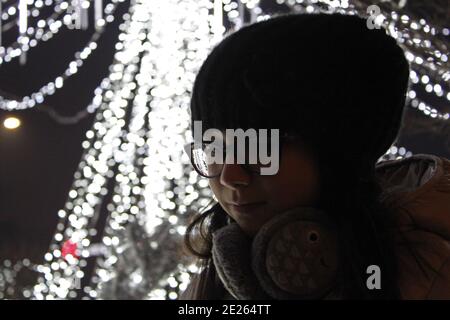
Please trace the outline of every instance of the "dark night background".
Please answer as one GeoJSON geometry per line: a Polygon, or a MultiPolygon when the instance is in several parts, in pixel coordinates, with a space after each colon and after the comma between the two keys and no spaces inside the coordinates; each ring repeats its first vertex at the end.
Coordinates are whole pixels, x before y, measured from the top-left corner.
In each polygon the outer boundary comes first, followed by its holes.
{"type": "MultiPolygon", "coordinates": [[[[73,180],[73,175],[79,163],[82,150],[81,145],[85,132],[93,125],[94,115],[90,115],[74,125],[60,125],[45,112],[35,108],[30,110],[15,112],[0,111],[1,124],[8,115],[16,115],[21,119],[22,125],[18,130],[10,131],[1,126],[0,131],[0,260],[11,259],[29,258],[34,262],[40,262],[49,245],[58,220],[57,213],[64,205],[73,180]]],[[[92,27],[89,31],[61,30],[52,40],[40,44],[29,53],[26,65],[20,66],[16,58],[11,63],[0,65],[0,92],[11,97],[19,97],[29,94],[64,71],[73,54],[85,45],[92,33],[92,27]]],[[[45,106],[54,109],[61,115],[71,116],[84,109],[90,102],[95,88],[108,73],[108,66],[113,62],[114,46],[119,32],[118,26],[129,5],[128,1],[119,5],[114,22],[110,23],[99,41],[99,46],[87,60],[77,74],[64,83],[64,87],[46,99],[45,106]]],[[[449,158],[450,152],[448,144],[450,133],[448,122],[434,120],[413,109],[409,108],[399,144],[414,153],[430,153],[449,158]]],[[[449,105],[437,105],[440,112],[450,112],[449,105]]]]}
{"type": "MultiPolygon", "coordinates": [[[[35,262],[41,261],[56,228],[58,210],[64,206],[68,193],[73,181],[73,176],[82,155],[81,143],[85,136],[85,132],[92,126],[95,114],[91,114],[76,124],[70,125],[59,124],[46,112],[35,109],[13,112],[0,111],[1,124],[8,115],[16,115],[22,122],[21,128],[12,131],[6,130],[2,125],[0,129],[0,256],[1,260],[8,258],[13,260],[28,257],[35,262]]],[[[77,30],[62,30],[49,41],[41,43],[28,53],[26,65],[21,66],[18,59],[0,66],[0,91],[14,97],[20,97],[31,93],[64,72],[68,62],[74,57],[74,53],[84,47],[94,31],[90,20],[90,27],[87,31],[77,30]]],[[[109,74],[108,67],[113,62],[114,48],[119,32],[118,26],[122,21],[122,15],[127,12],[129,0],[118,5],[114,21],[109,24],[98,42],[98,47],[74,76],[65,81],[64,87],[45,100],[45,106],[53,109],[63,116],[72,116],[86,108],[93,98],[95,89],[103,78],[109,74]]]]}

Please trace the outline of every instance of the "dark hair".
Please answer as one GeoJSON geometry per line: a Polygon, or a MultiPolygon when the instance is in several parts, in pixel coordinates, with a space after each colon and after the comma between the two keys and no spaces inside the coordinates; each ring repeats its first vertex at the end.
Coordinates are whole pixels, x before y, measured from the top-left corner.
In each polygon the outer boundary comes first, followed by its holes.
{"type": "MultiPolygon", "coordinates": [[[[342,261],[341,284],[346,298],[398,298],[397,267],[389,226],[390,212],[379,199],[382,191],[376,177],[375,164],[395,140],[401,124],[409,75],[409,67],[403,52],[394,39],[386,35],[385,30],[368,30],[364,18],[336,14],[287,14],[247,26],[228,36],[214,48],[202,66],[195,80],[191,102],[192,121],[201,120],[203,128],[275,128],[298,135],[310,147],[319,163],[321,189],[319,207],[327,212],[338,224],[342,261]],[[376,264],[382,271],[382,290],[368,290],[366,286],[366,267],[376,264]]],[[[188,228],[185,239],[187,247],[198,257],[210,261],[211,233],[226,223],[226,213],[218,203],[194,220],[188,228]],[[193,239],[198,235],[202,245],[195,247],[193,239]]]]}

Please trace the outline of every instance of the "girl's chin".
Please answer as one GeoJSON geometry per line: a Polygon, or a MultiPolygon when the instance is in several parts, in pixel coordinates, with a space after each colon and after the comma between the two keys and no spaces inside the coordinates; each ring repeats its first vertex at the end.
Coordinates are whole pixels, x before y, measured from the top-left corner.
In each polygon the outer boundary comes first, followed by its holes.
{"type": "Polygon", "coordinates": [[[265,223],[268,220],[258,221],[254,221],[256,220],[250,221],[241,221],[237,220],[237,222],[240,227],[245,234],[250,237],[253,238],[258,232],[265,223]]]}
{"type": "Polygon", "coordinates": [[[237,223],[246,235],[253,237],[257,234],[261,227],[275,216],[278,215],[271,210],[267,210],[269,208],[264,208],[265,210],[260,210],[256,212],[250,212],[252,213],[245,212],[241,212],[234,210],[230,209],[231,213],[232,214],[228,213],[237,223]]]}
{"type": "Polygon", "coordinates": [[[259,229],[258,227],[258,229],[245,227],[246,226],[241,226],[241,228],[243,231],[248,237],[253,239],[254,237],[257,233],[259,229]]]}

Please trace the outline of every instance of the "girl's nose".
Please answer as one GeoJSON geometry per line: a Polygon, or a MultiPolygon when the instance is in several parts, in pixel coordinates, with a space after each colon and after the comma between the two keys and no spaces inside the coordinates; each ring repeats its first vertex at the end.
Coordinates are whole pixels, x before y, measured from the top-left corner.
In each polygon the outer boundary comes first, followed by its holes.
{"type": "Polygon", "coordinates": [[[249,185],[251,177],[249,173],[245,170],[241,164],[235,164],[237,163],[230,164],[224,163],[222,171],[220,177],[220,183],[225,186],[231,189],[236,189],[240,187],[244,187],[249,185]]]}

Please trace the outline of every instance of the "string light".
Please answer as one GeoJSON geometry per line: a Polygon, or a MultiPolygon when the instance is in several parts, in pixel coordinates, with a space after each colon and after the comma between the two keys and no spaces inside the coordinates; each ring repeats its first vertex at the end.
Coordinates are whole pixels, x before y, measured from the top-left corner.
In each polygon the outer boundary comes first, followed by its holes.
{"type": "MultiPolygon", "coordinates": [[[[42,19],[38,20],[36,27],[30,27],[18,37],[17,41],[12,43],[6,48],[0,46],[0,64],[10,62],[14,58],[20,56],[32,48],[37,46],[41,41],[45,42],[49,40],[60,31],[63,24],[58,18],[64,13],[60,5],[56,5],[53,14],[45,20],[42,19]]],[[[13,24],[7,24],[3,29],[4,32],[7,28],[13,24]]],[[[37,17],[39,14],[39,10],[37,10],[37,17]]]]}
{"type": "MultiPolygon", "coordinates": [[[[14,58],[23,56],[25,52],[29,51],[32,47],[36,47],[40,41],[46,42],[59,32],[63,24],[70,26],[71,22],[67,19],[59,19],[66,10],[71,10],[71,7],[64,1],[57,1],[53,13],[45,20],[39,19],[36,27],[27,28],[28,20],[28,12],[34,17],[39,17],[40,13],[40,7],[42,7],[42,1],[32,2],[36,8],[27,10],[27,0],[22,0],[22,5],[22,16],[19,16],[18,23],[21,27],[17,41],[12,43],[6,48],[0,47],[0,63],[9,62],[14,58]],[[46,32],[45,27],[48,27],[46,32]]],[[[11,27],[15,25],[16,21],[11,21],[0,30],[5,31],[11,30],[11,27]]],[[[8,11],[13,9],[12,13],[16,13],[17,10],[13,7],[10,7],[8,11]]],[[[45,3],[49,6],[54,2],[49,1],[45,3]]],[[[70,17],[70,15],[66,15],[63,17],[70,17]]]]}
{"type": "Polygon", "coordinates": [[[398,160],[411,157],[413,154],[412,152],[403,147],[397,146],[399,145],[393,144],[388,150],[378,161],[378,163],[382,162],[383,161],[394,160],[398,160]]]}
{"type": "MultiPolygon", "coordinates": [[[[84,62],[97,48],[97,43],[105,28],[103,27],[96,30],[93,34],[85,47],[81,50],[75,53],[73,60],[69,62],[65,72],[61,75],[57,76],[54,80],[49,82],[34,93],[26,96],[20,101],[7,99],[3,97],[0,97],[0,109],[9,110],[22,110],[32,108],[44,102],[46,97],[54,94],[57,90],[62,88],[67,79],[75,75],[84,64],[84,62]]],[[[113,16],[118,4],[125,0],[112,0],[115,1],[113,7],[105,7],[105,13],[109,18],[106,20],[109,22],[113,21],[113,16]]]]}
{"type": "Polygon", "coordinates": [[[0,299],[5,299],[9,297],[13,297],[18,296],[27,299],[31,297],[32,289],[32,285],[27,285],[23,286],[17,281],[22,275],[29,276],[29,273],[33,274],[37,274],[38,265],[33,263],[28,259],[24,258],[14,263],[8,259],[3,260],[2,264],[0,264],[0,299]]]}
{"type": "Polygon", "coordinates": [[[114,190],[113,201],[108,207],[110,219],[105,229],[106,238],[110,238],[132,221],[141,221],[146,239],[139,239],[138,243],[144,246],[151,244],[139,253],[125,241],[127,237],[119,237],[123,240],[111,249],[107,255],[98,259],[98,266],[89,296],[110,298],[114,291],[110,286],[111,279],[118,278],[120,274],[138,274],[139,287],[134,277],[128,285],[129,292],[140,290],[132,296],[151,299],[177,299],[180,290],[184,290],[190,278],[183,264],[178,263],[179,258],[164,255],[164,259],[155,258],[172,246],[178,245],[185,230],[186,210],[199,196],[189,197],[183,191],[187,185],[182,178],[188,169],[186,158],[181,165],[183,138],[182,134],[186,129],[189,121],[188,106],[189,97],[188,93],[195,75],[195,69],[199,67],[218,35],[211,37],[211,33],[218,32],[213,25],[208,27],[208,17],[211,7],[208,1],[172,1],[162,4],[150,1],[145,4],[151,20],[151,29],[143,31],[154,45],[147,42],[143,44],[145,49],[137,77],[139,90],[135,96],[133,111],[134,116],[130,123],[129,131],[124,142],[127,154],[119,157],[123,162],[116,177],[117,185],[114,190]],[[149,256],[153,262],[151,266],[141,270],[136,262],[142,256],[149,256]],[[183,45],[192,39],[198,39],[196,47],[187,50],[183,56],[176,53],[183,52],[183,45]],[[157,283],[154,279],[159,279],[168,268],[173,274],[157,283]],[[144,270],[148,276],[144,279],[140,276],[144,270]],[[178,186],[171,185],[166,181],[174,181],[178,186]],[[130,183],[134,186],[137,181],[138,188],[130,188],[130,183]],[[160,241],[150,241],[154,237],[160,241]],[[166,19],[169,13],[172,18],[166,19]]]}
{"type": "MultiPolygon", "coordinates": [[[[112,202],[107,207],[110,217],[104,232],[102,244],[107,250],[104,258],[99,259],[99,267],[93,280],[94,288],[96,277],[103,282],[113,277],[114,266],[118,259],[112,252],[120,249],[123,245],[114,234],[137,217],[145,221],[146,230],[150,236],[166,219],[173,221],[165,210],[173,210],[174,202],[160,198],[161,203],[155,202],[162,188],[167,188],[164,177],[180,178],[183,171],[179,161],[184,140],[179,136],[174,138],[169,130],[163,137],[162,124],[158,117],[168,117],[166,122],[173,121],[173,130],[180,132],[180,123],[172,120],[177,119],[186,126],[188,122],[188,89],[192,84],[195,69],[206,56],[207,50],[211,45],[207,11],[195,11],[199,7],[209,8],[209,2],[191,3],[158,3],[135,1],[120,28],[128,33],[121,33],[116,48],[121,48],[115,55],[116,62],[110,67],[111,73],[97,92],[92,104],[97,108],[97,121],[87,133],[83,146],[85,154],[75,175],[75,185],[69,193],[70,200],[59,214],[62,220],[58,223],[64,234],[57,233],[46,256],[48,265],[60,264],[65,261],[59,252],[64,242],[69,240],[77,245],[77,250],[81,255],[64,266],[69,276],[56,278],[48,276],[52,273],[51,268],[42,269],[44,274],[34,289],[34,297],[38,299],[64,298],[76,295],[76,275],[82,268],[81,264],[89,255],[88,239],[96,232],[91,221],[98,219],[98,207],[107,191],[105,186],[108,177],[116,180],[112,202]],[[172,162],[148,157],[155,152],[148,148],[164,143],[168,146],[166,157],[170,157],[175,142],[178,154],[172,154],[172,162]],[[190,59],[178,54],[185,42],[197,38],[202,39],[189,55],[190,59]],[[183,22],[184,32],[179,31],[180,21],[190,11],[192,16],[183,22]],[[125,121],[126,109],[132,109],[130,121],[125,121]],[[152,47],[151,42],[160,43],[159,49],[152,47]],[[174,18],[168,23],[167,18],[169,11],[174,18]],[[171,102],[178,106],[168,110],[171,102]],[[151,15],[152,20],[150,29],[148,24],[151,15]],[[135,167],[140,163],[141,171],[135,167]],[[175,82],[179,85],[171,88],[175,82]],[[183,105],[183,112],[178,110],[183,105]],[[197,28],[198,23],[204,27],[197,28]],[[179,68],[172,67],[180,64],[179,68]]],[[[85,289],[89,297],[99,297],[98,291],[85,289]]],[[[184,229],[174,225],[173,230],[181,235],[184,229]]],[[[168,295],[174,298],[177,293],[168,290],[168,295]]],[[[185,158],[185,171],[189,167],[185,158]]],[[[159,249],[156,244],[153,249],[159,249]]]]}

